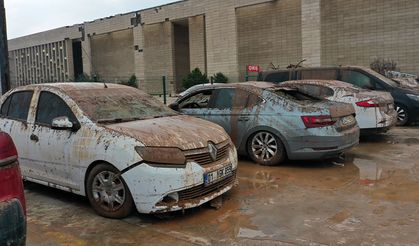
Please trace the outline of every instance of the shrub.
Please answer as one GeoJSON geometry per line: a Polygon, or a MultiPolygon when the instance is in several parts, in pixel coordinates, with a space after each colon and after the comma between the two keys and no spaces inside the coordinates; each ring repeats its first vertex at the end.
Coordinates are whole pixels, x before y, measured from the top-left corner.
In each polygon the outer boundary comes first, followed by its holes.
{"type": "Polygon", "coordinates": [[[389,71],[397,71],[397,62],[396,62],[391,59],[385,59],[377,58],[370,64],[370,68],[375,71],[383,75],[386,75],[386,72],[389,71]]]}
{"type": "Polygon", "coordinates": [[[220,73],[216,73],[213,77],[213,82],[216,83],[228,83],[228,79],[223,73],[219,72],[220,73]]]}
{"type": "Polygon", "coordinates": [[[129,81],[122,81],[118,82],[119,84],[132,87],[138,89],[138,80],[136,76],[135,75],[131,75],[131,77],[127,80],[129,81]]]}
{"type": "Polygon", "coordinates": [[[79,82],[101,82],[100,78],[99,76],[95,74],[90,77],[88,74],[84,73],[80,75],[76,78],[76,80],[74,81],[79,82]]]}
{"type": "Polygon", "coordinates": [[[207,75],[202,73],[199,68],[196,68],[190,72],[183,80],[182,83],[182,87],[183,85],[184,89],[187,89],[193,86],[198,84],[202,84],[209,83],[209,81],[207,75]]]}

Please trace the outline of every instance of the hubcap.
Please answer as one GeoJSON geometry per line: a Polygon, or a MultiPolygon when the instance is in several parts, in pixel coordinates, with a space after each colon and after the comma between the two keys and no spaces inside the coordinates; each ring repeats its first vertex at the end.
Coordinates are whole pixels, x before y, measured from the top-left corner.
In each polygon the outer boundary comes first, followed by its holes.
{"type": "Polygon", "coordinates": [[[124,185],[120,177],[114,173],[110,171],[103,171],[96,175],[93,181],[92,189],[93,197],[98,204],[103,208],[108,211],[115,211],[122,207],[123,203],[124,204],[126,193],[124,185]]]}
{"type": "Polygon", "coordinates": [[[251,145],[254,156],[258,159],[264,161],[269,161],[277,154],[278,150],[278,144],[275,138],[272,134],[266,132],[262,132],[257,134],[253,137],[251,145]]]}
{"type": "Polygon", "coordinates": [[[396,106],[396,110],[399,123],[400,122],[401,122],[405,121],[406,117],[406,113],[404,109],[398,106],[396,106]]]}

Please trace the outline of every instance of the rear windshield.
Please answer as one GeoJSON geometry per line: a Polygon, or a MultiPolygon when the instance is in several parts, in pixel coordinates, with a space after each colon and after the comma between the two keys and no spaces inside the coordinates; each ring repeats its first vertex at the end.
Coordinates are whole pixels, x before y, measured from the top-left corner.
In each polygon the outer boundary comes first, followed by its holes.
{"type": "Polygon", "coordinates": [[[67,92],[68,95],[76,102],[83,112],[89,116],[92,121],[103,123],[110,123],[131,121],[144,119],[164,117],[177,115],[177,113],[149,95],[139,90],[131,88],[105,88],[101,89],[89,89],[80,91],[76,90],[67,92]]]}
{"type": "Polygon", "coordinates": [[[275,89],[271,90],[273,93],[283,98],[295,101],[320,101],[323,99],[315,97],[314,97],[310,95],[300,92],[296,89],[275,89]]]}

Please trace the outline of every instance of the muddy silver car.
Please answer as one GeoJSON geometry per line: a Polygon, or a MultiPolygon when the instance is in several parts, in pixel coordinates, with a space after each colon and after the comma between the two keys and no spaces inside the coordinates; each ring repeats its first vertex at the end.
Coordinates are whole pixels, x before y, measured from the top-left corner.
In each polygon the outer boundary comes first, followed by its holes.
{"type": "Polygon", "coordinates": [[[236,180],[237,158],[236,150],[229,137],[221,127],[208,121],[180,115],[139,90],[120,85],[97,83],[66,83],[56,84],[31,85],[14,89],[3,96],[1,100],[0,129],[12,135],[18,150],[23,177],[27,180],[86,196],[97,213],[105,217],[118,218],[127,216],[134,207],[141,213],[153,213],[180,210],[198,206],[215,198],[231,189],[236,180]]]}
{"type": "Polygon", "coordinates": [[[185,114],[202,118],[221,125],[230,135],[240,154],[248,154],[254,161],[263,165],[276,165],[287,157],[294,160],[309,159],[318,159],[336,156],[359,143],[359,128],[354,116],[355,112],[353,106],[349,104],[316,99],[291,88],[282,87],[277,89],[273,83],[255,82],[220,85],[216,86],[212,85],[202,87],[178,99],[171,107],[185,114]]]}
{"type": "Polygon", "coordinates": [[[282,86],[295,88],[299,91],[318,98],[339,102],[349,103],[354,106],[356,114],[356,119],[361,130],[361,133],[376,133],[385,132],[397,124],[397,113],[394,107],[394,101],[390,93],[386,92],[363,89],[344,82],[331,80],[299,80],[297,81],[292,81],[284,82],[280,84],[282,86]]]}

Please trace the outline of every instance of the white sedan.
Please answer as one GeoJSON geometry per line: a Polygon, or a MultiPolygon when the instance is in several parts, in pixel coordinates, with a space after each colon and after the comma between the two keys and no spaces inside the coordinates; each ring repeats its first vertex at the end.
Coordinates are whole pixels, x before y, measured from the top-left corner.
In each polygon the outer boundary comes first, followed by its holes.
{"type": "Polygon", "coordinates": [[[198,206],[215,198],[231,189],[236,180],[237,158],[236,150],[229,137],[221,127],[207,121],[178,114],[140,90],[120,85],[97,83],[58,83],[20,87],[9,92],[1,98],[0,130],[9,133],[14,140],[18,150],[23,177],[27,180],[86,196],[97,213],[103,216],[113,218],[121,218],[130,214],[134,207],[141,213],[155,213],[185,209],[198,206]]]}
{"type": "Polygon", "coordinates": [[[297,89],[300,91],[317,98],[321,98],[339,102],[349,103],[354,106],[356,113],[356,119],[361,130],[361,132],[384,132],[396,125],[397,119],[397,113],[394,108],[394,101],[390,93],[386,92],[374,91],[359,88],[345,82],[329,80],[301,80],[297,81],[289,81],[281,83],[280,86],[292,87],[297,89]]]}

